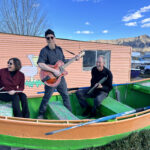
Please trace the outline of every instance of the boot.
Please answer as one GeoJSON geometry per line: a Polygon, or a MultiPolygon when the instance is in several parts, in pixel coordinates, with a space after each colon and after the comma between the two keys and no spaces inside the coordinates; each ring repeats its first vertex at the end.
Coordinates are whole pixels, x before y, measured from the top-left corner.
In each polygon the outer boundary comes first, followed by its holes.
{"type": "Polygon", "coordinates": [[[91,107],[89,105],[88,108],[87,106],[85,110],[82,114],[83,117],[87,117],[90,113],[91,111],[91,107]]]}
{"type": "Polygon", "coordinates": [[[37,119],[44,119],[44,116],[42,115],[38,115],[37,119]]]}
{"type": "Polygon", "coordinates": [[[92,110],[88,118],[95,118],[96,116],[96,109],[94,108],[92,108],[92,110]]]}

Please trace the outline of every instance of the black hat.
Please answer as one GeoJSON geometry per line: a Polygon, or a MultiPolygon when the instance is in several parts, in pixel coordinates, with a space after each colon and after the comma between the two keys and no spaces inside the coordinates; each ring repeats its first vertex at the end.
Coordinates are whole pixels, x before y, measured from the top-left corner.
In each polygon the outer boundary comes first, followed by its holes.
{"type": "Polygon", "coordinates": [[[45,33],[45,37],[49,34],[51,34],[55,36],[54,30],[53,32],[51,29],[48,29],[45,33]]]}

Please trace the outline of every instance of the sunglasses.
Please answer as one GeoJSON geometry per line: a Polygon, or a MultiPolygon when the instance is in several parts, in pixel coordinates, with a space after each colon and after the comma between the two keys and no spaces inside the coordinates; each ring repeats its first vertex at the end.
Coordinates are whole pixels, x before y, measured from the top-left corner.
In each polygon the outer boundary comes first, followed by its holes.
{"type": "Polygon", "coordinates": [[[9,65],[13,65],[13,63],[9,62],[8,63],[9,65]]]}
{"type": "Polygon", "coordinates": [[[48,40],[53,39],[55,38],[52,36],[50,37],[44,37],[48,40]]]}

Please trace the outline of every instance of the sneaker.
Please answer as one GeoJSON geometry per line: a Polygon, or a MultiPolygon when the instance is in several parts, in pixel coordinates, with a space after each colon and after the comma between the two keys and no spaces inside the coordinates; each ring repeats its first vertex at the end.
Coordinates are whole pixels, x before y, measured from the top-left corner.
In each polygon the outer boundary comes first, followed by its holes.
{"type": "Polygon", "coordinates": [[[91,107],[87,107],[83,113],[82,114],[83,117],[87,117],[90,113],[91,111],[91,107]]]}
{"type": "Polygon", "coordinates": [[[88,117],[89,119],[94,118],[96,118],[96,114],[91,113],[88,117]]]}
{"type": "Polygon", "coordinates": [[[95,118],[96,116],[96,109],[92,108],[90,115],[89,114],[88,118],[95,118]]]}
{"type": "Polygon", "coordinates": [[[43,115],[40,115],[36,118],[40,119],[44,119],[43,115]]]}

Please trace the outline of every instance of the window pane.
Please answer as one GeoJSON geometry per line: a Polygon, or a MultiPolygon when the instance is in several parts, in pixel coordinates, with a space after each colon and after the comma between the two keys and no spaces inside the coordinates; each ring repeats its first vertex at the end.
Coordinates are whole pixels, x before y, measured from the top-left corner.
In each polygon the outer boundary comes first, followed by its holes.
{"type": "Polygon", "coordinates": [[[83,70],[86,71],[90,71],[95,65],[96,67],[96,62],[98,57],[101,55],[103,55],[105,58],[105,67],[109,69],[110,69],[110,59],[111,51],[109,50],[88,50],[86,51],[85,49],[85,55],[83,57],[83,70]]]}
{"type": "Polygon", "coordinates": [[[111,51],[109,50],[98,50],[97,53],[97,58],[101,55],[103,55],[105,58],[105,67],[109,69],[110,69],[110,55],[111,51]]]}
{"type": "Polygon", "coordinates": [[[92,51],[88,50],[89,51],[85,51],[85,55],[83,57],[83,70],[91,70],[92,67],[95,66],[96,60],[96,51],[92,51]]]}

